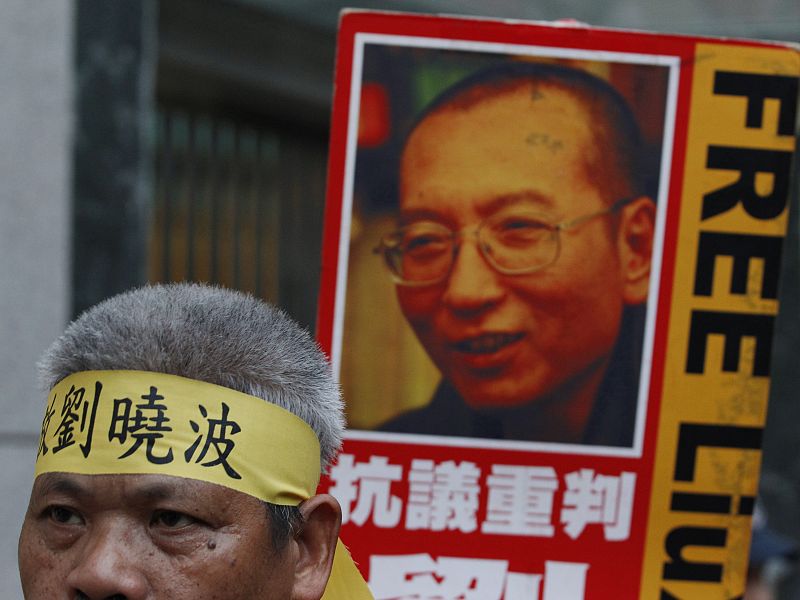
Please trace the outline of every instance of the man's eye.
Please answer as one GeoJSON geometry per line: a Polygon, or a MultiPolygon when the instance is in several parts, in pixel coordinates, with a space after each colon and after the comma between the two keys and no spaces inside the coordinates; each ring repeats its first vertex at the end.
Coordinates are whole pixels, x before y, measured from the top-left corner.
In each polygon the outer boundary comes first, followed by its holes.
{"type": "Polygon", "coordinates": [[[190,516],[176,511],[163,510],[161,511],[157,511],[153,516],[151,524],[172,529],[176,529],[189,526],[197,522],[197,520],[190,516]]]}
{"type": "Polygon", "coordinates": [[[501,241],[512,242],[527,242],[536,241],[548,235],[550,230],[547,225],[538,220],[522,217],[510,217],[494,225],[491,230],[493,235],[501,241]]]}
{"type": "Polygon", "coordinates": [[[436,253],[444,251],[448,248],[448,238],[437,234],[413,234],[407,236],[403,241],[404,252],[407,254],[421,255],[431,253],[436,253]]]}
{"type": "Polygon", "coordinates": [[[523,217],[510,217],[497,224],[496,229],[500,231],[534,231],[548,228],[545,224],[540,221],[534,219],[523,217]]]}
{"type": "Polygon", "coordinates": [[[51,520],[57,523],[67,525],[79,525],[83,523],[83,519],[80,514],[73,510],[63,506],[56,505],[47,508],[47,514],[51,520]]]}

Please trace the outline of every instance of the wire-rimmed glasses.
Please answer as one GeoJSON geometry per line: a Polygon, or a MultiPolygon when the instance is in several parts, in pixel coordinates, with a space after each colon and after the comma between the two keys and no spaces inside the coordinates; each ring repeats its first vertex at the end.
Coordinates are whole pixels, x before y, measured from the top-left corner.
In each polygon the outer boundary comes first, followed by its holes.
{"type": "Polygon", "coordinates": [[[498,212],[475,226],[456,231],[436,221],[417,221],[402,227],[383,237],[374,252],[382,255],[393,279],[400,285],[417,286],[431,285],[442,282],[448,277],[463,238],[472,237],[486,262],[498,272],[507,275],[530,274],[552,265],[559,257],[561,246],[560,232],[575,228],[590,220],[616,212],[634,198],[623,198],[605,209],[553,224],[537,212],[515,207],[498,212]]]}

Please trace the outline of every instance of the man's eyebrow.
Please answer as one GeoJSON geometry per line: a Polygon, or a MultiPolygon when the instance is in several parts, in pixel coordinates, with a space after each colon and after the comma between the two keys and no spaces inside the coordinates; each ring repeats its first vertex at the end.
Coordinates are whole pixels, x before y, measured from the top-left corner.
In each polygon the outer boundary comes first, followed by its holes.
{"type": "Polygon", "coordinates": [[[477,208],[478,213],[485,218],[495,213],[504,208],[517,204],[533,204],[538,209],[544,210],[554,208],[555,204],[552,198],[534,190],[527,190],[496,196],[483,203],[480,203],[477,208]]]}
{"type": "MultiPolygon", "coordinates": [[[[535,205],[535,209],[542,210],[554,209],[555,201],[550,197],[534,190],[526,190],[524,191],[494,196],[476,203],[476,210],[481,217],[485,218],[509,206],[520,204],[535,205]]],[[[446,222],[447,218],[438,211],[424,206],[416,208],[400,210],[397,223],[401,226],[414,222],[425,220],[446,222]]]]}
{"type": "Polygon", "coordinates": [[[405,210],[401,209],[398,218],[398,225],[402,226],[411,223],[421,221],[433,221],[442,222],[446,220],[441,213],[426,207],[422,207],[409,210],[405,210]]]}
{"type": "Polygon", "coordinates": [[[89,490],[68,476],[60,475],[52,475],[43,482],[40,491],[40,495],[61,494],[78,498],[84,498],[90,495],[89,490]]]}
{"type": "Polygon", "coordinates": [[[149,501],[170,499],[180,494],[174,485],[170,485],[162,483],[154,483],[150,484],[144,484],[133,489],[130,494],[132,499],[142,501],[149,501]]]}
{"type": "MultiPolygon", "coordinates": [[[[126,494],[133,502],[148,502],[173,498],[185,494],[194,494],[197,490],[183,490],[180,485],[170,483],[156,482],[154,483],[144,483],[126,490],[126,494]]],[[[67,475],[52,475],[45,480],[39,490],[39,495],[44,496],[52,494],[61,494],[83,500],[91,498],[96,493],[67,475]]]]}

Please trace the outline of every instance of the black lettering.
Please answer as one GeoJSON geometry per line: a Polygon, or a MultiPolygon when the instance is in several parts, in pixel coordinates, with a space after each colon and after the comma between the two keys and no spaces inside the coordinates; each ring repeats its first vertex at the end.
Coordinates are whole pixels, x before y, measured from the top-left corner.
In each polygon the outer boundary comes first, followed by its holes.
{"type": "Polygon", "coordinates": [[[726,545],[727,531],[723,528],[701,527],[678,527],[670,532],[667,536],[665,544],[666,552],[671,560],[665,563],[663,569],[663,578],[669,580],[718,582],[722,581],[723,565],[718,563],[690,562],[684,559],[682,553],[687,546],[697,546],[722,548],[726,545]]]}
{"type": "Polygon", "coordinates": [[[773,219],[782,213],[787,206],[792,153],[786,151],[716,146],[711,145],[708,150],[706,167],[710,169],[732,170],[740,173],[739,178],[733,183],[703,196],[702,220],[724,213],[740,202],[747,213],[754,218],[762,220],[773,219]],[[765,196],[760,195],[756,189],[755,181],[757,173],[770,173],[773,177],[771,191],[765,196]]]}
{"type": "Polygon", "coordinates": [[[711,514],[726,514],[730,513],[732,502],[731,496],[722,494],[712,494],[679,492],[673,492],[671,502],[671,511],[708,513],[711,514]]]}
{"type": "Polygon", "coordinates": [[[719,334],[725,337],[722,370],[726,372],[737,372],[739,368],[742,338],[747,336],[756,338],[752,375],[757,376],[768,376],[770,367],[772,339],[774,324],[774,316],[742,313],[718,312],[696,310],[692,312],[686,368],[687,373],[704,373],[707,339],[710,334],[719,334]]]}
{"type": "Polygon", "coordinates": [[[761,448],[763,428],[725,425],[715,425],[691,423],[682,423],[680,427],[675,469],[674,480],[689,482],[694,481],[695,468],[698,448],[703,447],[726,448],[732,449],[756,450],[761,448]]]}
{"type": "Polygon", "coordinates": [[[740,499],[738,514],[745,516],[752,516],[754,510],[755,500],[755,496],[742,496],[740,499]]]}
{"type": "Polygon", "coordinates": [[[157,400],[164,400],[164,396],[158,394],[156,386],[150,386],[149,394],[142,395],[140,399],[148,401],[134,406],[130,398],[114,399],[111,423],[108,434],[108,441],[116,439],[124,445],[128,437],[133,438],[134,442],[129,449],[117,458],[123,459],[128,457],[138,450],[142,443],[146,441],[146,459],[153,464],[167,464],[173,461],[172,447],[167,449],[167,453],[161,456],[156,455],[154,451],[155,445],[158,440],[164,437],[164,432],[171,432],[172,428],[165,424],[171,420],[166,416],[167,406],[163,404],[158,404],[157,400]],[[132,415],[132,408],[136,409],[132,415]]]}
{"type": "MultiPolygon", "coordinates": [[[[659,600],[683,600],[677,596],[672,595],[671,593],[666,590],[662,588],[659,600]]],[[[730,599],[731,600],[743,600],[743,596],[740,595],[730,599]]]]}
{"type": "Polygon", "coordinates": [[[711,296],[715,266],[717,256],[731,256],[733,260],[733,269],[729,291],[733,294],[746,294],[750,259],[762,258],[764,263],[760,297],[767,299],[777,299],[783,237],[771,236],[702,232],[699,241],[697,266],[695,280],[694,294],[700,296],[711,296]]]}
{"type": "Polygon", "coordinates": [[[741,96],[747,98],[746,127],[758,129],[763,128],[763,112],[764,102],[768,97],[779,100],[778,135],[794,136],[794,126],[796,118],[798,87],[798,81],[797,77],[720,71],[715,74],[714,87],[714,93],[720,95],[741,96]]]}
{"type": "Polygon", "coordinates": [[[198,424],[190,420],[190,425],[194,432],[199,434],[193,444],[183,453],[187,463],[191,461],[196,450],[205,436],[205,442],[195,462],[205,467],[212,467],[221,464],[227,475],[234,479],[241,479],[241,475],[228,463],[228,458],[235,446],[235,442],[229,437],[239,433],[242,429],[237,422],[228,419],[229,407],[226,403],[222,402],[222,415],[220,419],[209,418],[208,410],[202,405],[197,405],[202,416],[206,421],[207,431],[204,437],[198,424]],[[207,455],[213,446],[217,457],[201,463],[207,455]]]}
{"type": "Polygon", "coordinates": [[[99,381],[95,381],[95,389],[94,400],[89,417],[89,421],[87,429],[87,434],[85,443],[79,444],[79,447],[84,456],[87,457],[91,451],[92,441],[97,409],[102,391],[102,383],[99,381]]]}

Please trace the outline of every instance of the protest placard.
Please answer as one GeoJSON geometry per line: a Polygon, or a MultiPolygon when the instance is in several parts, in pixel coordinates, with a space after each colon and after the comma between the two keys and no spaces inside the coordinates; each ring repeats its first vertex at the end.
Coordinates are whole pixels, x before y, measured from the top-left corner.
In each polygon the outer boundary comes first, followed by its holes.
{"type": "Polygon", "coordinates": [[[341,457],[323,484],[343,505],[345,538],[377,598],[577,599],[736,598],[743,590],[769,383],[770,355],[794,146],[800,54],[796,48],[778,44],[595,29],[578,23],[553,24],[349,11],[341,18],[335,81],[318,337],[343,385],[349,429],[341,457]]]}

